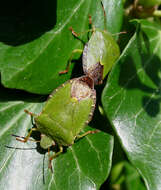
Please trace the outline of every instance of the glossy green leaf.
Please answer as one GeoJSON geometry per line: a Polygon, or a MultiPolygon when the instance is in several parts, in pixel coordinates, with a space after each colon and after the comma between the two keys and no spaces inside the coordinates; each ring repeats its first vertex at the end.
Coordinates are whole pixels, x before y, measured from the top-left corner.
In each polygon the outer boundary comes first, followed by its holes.
{"type": "MultiPolygon", "coordinates": [[[[43,100],[43,97],[36,97],[34,98],[28,94],[21,95],[12,91],[1,89],[0,102],[0,153],[0,189],[6,190],[17,189],[28,189],[32,190],[41,189],[41,190],[46,189],[52,190],[59,189],[71,190],[72,189],[86,190],[93,189],[99,189],[101,184],[106,180],[110,170],[112,158],[113,144],[113,140],[112,136],[102,132],[87,136],[79,140],[72,146],[66,149],[63,154],[62,154],[53,161],[53,175],[48,168],[48,153],[43,152],[39,145],[34,142],[29,142],[25,144],[15,140],[15,137],[12,137],[11,134],[22,135],[22,136],[26,135],[28,130],[32,127],[30,116],[24,113],[24,109],[27,109],[35,113],[39,113],[42,109],[44,103],[38,101],[43,100]],[[22,148],[37,148],[30,150],[18,150],[6,148],[5,145],[22,148]],[[45,155],[44,165],[43,165],[43,161],[45,155]]],[[[87,127],[83,130],[88,130],[92,128],[87,127]]]]}
{"type": "MultiPolygon", "coordinates": [[[[11,42],[0,43],[0,63],[1,81],[4,86],[10,88],[22,89],[31,92],[41,94],[47,94],[51,92],[51,91],[69,78],[71,74],[71,70],[67,75],[59,76],[59,72],[65,69],[68,61],[70,57],[73,50],[77,48],[83,48],[83,44],[77,39],[73,37],[73,36],[69,30],[69,27],[73,27],[75,31],[79,32],[87,30],[89,27],[88,19],[88,15],[92,15],[92,20],[95,26],[99,28],[103,28],[104,24],[104,18],[100,0],[81,0],[77,1],[73,0],[69,0],[65,2],[62,0],[58,0],[60,1],[56,1],[50,5],[49,1],[44,5],[42,9],[46,9],[47,4],[50,9],[49,13],[46,11],[50,19],[53,23],[52,29],[47,31],[43,33],[43,35],[41,31],[36,32],[37,37],[32,36],[32,39],[28,42],[19,43],[19,39],[24,38],[28,39],[24,32],[17,39],[17,44],[10,44],[11,42]]],[[[34,28],[35,23],[32,22],[33,18],[31,16],[30,22],[31,22],[31,26],[24,23],[19,23],[19,27],[24,25],[24,27],[34,28]]],[[[18,25],[14,24],[12,29],[16,36],[19,31],[13,29],[18,25]]],[[[105,7],[106,12],[111,9],[110,5],[105,7]]],[[[109,21],[114,18],[109,16],[108,22],[115,23],[117,22],[109,21]]],[[[36,30],[42,30],[43,24],[40,23],[40,27],[36,30]]],[[[121,18],[121,12],[116,19],[121,18]]],[[[86,41],[88,40],[83,37],[85,36],[80,36],[86,41]]],[[[115,0],[112,1],[115,5],[115,0]]],[[[12,32],[9,32],[10,37],[12,32]]],[[[111,31],[110,27],[108,31],[111,31]]],[[[25,29],[28,31],[31,29],[25,29]]],[[[119,29],[114,26],[117,30],[119,29]]]]}
{"type": "Polygon", "coordinates": [[[111,186],[114,190],[116,187],[121,190],[146,190],[146,189],[142,180],[141,181],[141,177],[137,171],[131,164],[126,161],[123,161],[118,163],[112,168],[110,180],[111,186]]]}
{"type": "Polygon", "coordinates": [[[131,165],[127,162],[125,162],[125,167],[124,165],[125,169],[124,170],[126,178],[125,179],[125,183],[127,190],[136,190],[134,189],[138,190],[136,189],[141,190],[146,190],[145,185],[144,187],[143,181],[142,181],[140,176],[136,169],[131,165]]]}
{"type": "Polygon", "coordinates": [[[160,92],[161,76],[161,50],[160,46],[161,36],[161,27],[158,25],[145,20],[140,20],[138,25],[138,30],[131,39],[122,54],[120,59],[113,69],[103,93],[102,100],[105,111],[111,122],[116,132],[119,137],[124,149],[126,152],[128,157],[133,164],[138,169],[146,184],[148,190],[160,190],[161,188],[161,140],[161,125],[160,118],[161,110],[160,112],[161,100],[160,92]]]}

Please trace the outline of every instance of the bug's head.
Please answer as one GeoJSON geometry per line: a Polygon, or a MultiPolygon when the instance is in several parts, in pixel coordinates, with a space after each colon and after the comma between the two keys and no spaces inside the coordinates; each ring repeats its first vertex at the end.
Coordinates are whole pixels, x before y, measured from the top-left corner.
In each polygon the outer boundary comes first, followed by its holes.
{"type": "Polygon", "coordinates": [[[55,145],[55,142],[49,137],[43,134],[41,134],[41,138],[40,143],[41,148],[45,149],[49,149],[48,148],[55,145]]]}

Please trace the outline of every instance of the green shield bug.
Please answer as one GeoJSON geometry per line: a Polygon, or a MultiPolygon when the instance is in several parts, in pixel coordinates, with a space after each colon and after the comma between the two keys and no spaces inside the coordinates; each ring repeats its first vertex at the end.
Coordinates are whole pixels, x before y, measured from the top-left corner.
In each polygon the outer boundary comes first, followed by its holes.
{"type": "Polygon", "coordinates": [[[15,135],[17,140],[23,142],[27,142],[30,138],[33,131],[39,131],[41,134],[40,146],[44,149],[48,149],[50,152],[50,147],[55,145],[55,144],[59,147],[59,151],[53,155],[49,156],[49,168],[53,169],[51,165],[51,160],[63,152],[63,146],[69,146],[73,144],[76,138],[80,138],[88,134],[97,132],[97,130],[93,131],[88,131],[80,135],[80,133],[84,127],[91,119],[95,108],[96,100],[96,93],[94,89],[94,84],[92,79],[88,76],[83,76],[81,77],[72,79],[68,81],[59,87],[51,94],[42,111],[39,115],[37,115],[26,110],[24,111],[31,115],[34,119],[34,127],[30,131],[26,137],[20,137],[15,135]]]}
{"type": "MultiPolygon", "coordinates": [[[[101,84],[103,80],[110,70],[118,58],[120,54],[119,46],[117,44],[111,33],[110,33],[106,30],[102,30],[94,27],[94,25],[92,25],[91,17],[89,17],[89,22],[92,26],[92,28],[85,32],[92,32],[91,36],[89,40],[86,44],[83,51],[80,49],[75,49],[72,53],[71,57],[69,60],[66,70],[59,73],[62,74],[68,72],[69,66],[71,63],[72,58],[74,53],[78,52],[81,53],[83,52],[82,60],[84,73],[89,76],[93,79],[95,85],[101,84]]],[[[77,37],[82,33],[76,33],[70,26],[70,30],[71,30],[73,35],[77,37]]],[[[106,22],[104,22],[104,29],[106,25],[105,24],[106,22]]],[[[105,17],[105,13],[104,11],[104,15],[105,17]]]]}
{"type": "Polygon", "coordinates": [[[89,76],[93,79],[95,84],[97,85],[102,83],[102,81],[108,73],[116,61],[120,54],[119,48],[117,44],[110,33],[107,31],[94,28],[93,27],[93,32],[91,37],[87,44],[85,46],[83,52],[83,69],[85,74],[89,76]]]}

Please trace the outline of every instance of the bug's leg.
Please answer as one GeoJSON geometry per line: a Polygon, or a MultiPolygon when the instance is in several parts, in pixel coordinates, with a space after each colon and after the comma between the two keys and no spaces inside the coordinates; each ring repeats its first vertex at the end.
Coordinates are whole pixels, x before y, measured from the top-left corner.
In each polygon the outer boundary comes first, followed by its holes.
{"type": "MultiPolygon", "coordinates": [[[[90,29],[89,29],[85,31],[79,33],[75,32],[73,28],[71,27],[68,29],[71,30],[72,33],[76,38],[83,34],[85,34],[89,32],[92,32],[94,30],[90,29]]],[[[90,17],[90,16],[89,15],[89,17],[90,17]]],[[[79,38],[79,40],[80,40],[80,39],[79,38]]]]}
{"type": "Polygon", "coordinates": [[[24,112],[28,114],[32,117],[36,117],[37,115],[25,109],[24,112]]]}
{"type": "MultiPolygon", "coordinates": [[[[26,143],[28,141],[40,142],[41,141],[37,141],[33,139],[30,139],[30,137],[33,131],[37,131],[37,128],[36,127],[33,127],[29,132],[27,136],[25,137],[12,134],[12,136],[16,137],[16,141],[17,139],[18,141],[26,143]]],[[[26,110],[23,111],[31,116],[32,124],[34,126],[35,126],[34,121],[33,123],[33,118],[37,116],[37,115],[33,113],[28,111],[29,110],[24,109],[26,110]]]]}
{"type": "Polygon", "coordinates": [[[63,152],[63,146],[59,146],[59,150],[60,148],[59,152],[56,153],[52,156],[49,155],[50,151],[50,148],[48,148],[49,164],[48,166],[49,168],[49,170],[50,168],[53,173],[52,166],[52,165],[51,161],[63,152]]]}
{"type": "Polygon", "coordinates": [[[77,135],[77,139],[79,139],[89,134],[94,134],[101,131],[97,130],[93,130],[95,131],[88,131],[84,133],[81,135],[77,135]]]}
{"type": "MultiPolygon", "coordinates": [[[[21,139],[25,139],[26,137],[12,134],[12,136],[16,137],[16,141],[17,140],[23,142],[21,141],[25,142],[21,139]],[[20,139],[21,140],[19,140],[19,139],[20,139]]],[[[36,140],[28,138],[27,141],[40,142],[40,140],[36,140]]],[[[36,131],[36,130],[35,129],[35,131],[36,131]]]]}
{"type": "Polygon", "coordinates": [[[17,139],[18,141],[26,143],[27,141],[31,141],[38,142],[40,141],[34,141],[36,140],[29,139],[33,131],[37,131],[37,128],[32,128],[29,132],[27,136],[25,137],[15,135],[11,135],[16,137],[16,141],[17,139]]]}
{"type": "Polygon", "coordinates": [[[24,112],[31,116],[32,125],[34,126],[33,118],[37,116],[37,115],[25,109],[24,112]]]}
{"type": "Polygon", "coordinates": [[[89,17],[89,26],[90,28],[88,32],[94,32],[95,31],[95,27],[93,23],[92,22],[92,18],[90,14],[89,17]]]}
{"type": "Polygon", "coordinates": [[[66,74],[69,70],[69,68],[72,62],[73,57],[75,53],[79,53],[82,54],[83,50],[79,49],[74,49],[76,50],[73,50],[68,62],[65,70],[64,71],[60,71],[59,74],[66,74]]]}
{"type": "Polygon", "coordinates": [[[48,167],[51,171],[53,174],[53,170],[52,165],[50,159],[50,147],[48,147],[48,161],[49,159],[48,167]]]}
{"type": "Polygon", "coordinates": [[[75,32],[71,26],[69,29],[75,37],[77,37],[81,34],[75,32]]]}

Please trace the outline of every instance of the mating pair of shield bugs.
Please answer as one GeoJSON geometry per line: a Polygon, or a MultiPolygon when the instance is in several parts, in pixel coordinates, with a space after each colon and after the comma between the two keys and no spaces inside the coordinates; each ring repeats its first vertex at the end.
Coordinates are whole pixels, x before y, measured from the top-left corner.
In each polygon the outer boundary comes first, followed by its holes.
{"type": "MultiPolygon", "coordinates": [[[[27,110],[24,111],[31,116],[34,120],[34,125],[26,137],[21,137],[15,135],[17,140],[25,143],[30,139],[33,131],[38,131],[41,133],[40,146],[44,149],[48,149],[48,152],[50,152],[51,147],[56,145],[59,147],[59,151],[49,157],[49,168],[53,169],[52,166],[51,161],[63,152],[63,147],[72,145],[76,139],[84,137],[85,135],[92,134],[98,132],[98,130],[88,131],[80,135],[80,133],[82,130],[89,122],[92,118],[94,112],[96,101],[96,92],[93,85],[101,84],[103,80],[119,56],[119,48],[117,44],[110,33],[105,30],[96,29],[93,25],[93,28],[87,31],[92,33],[90,39],[84,48],[82,57],[83,69],[85,75],[81,77],[72,79],[66,82],[55,90],[49,97],[41,113],[37,115],[27,110]]],[[[79,35],[71,28],[73,35],[77,36],[79,35]]],[[[66,70],[59,73],[61,74],[66,73],[69,66],[69,63],[66,70]]],[[[83,50],[74,50],[80,52],[83,50]]]]}

